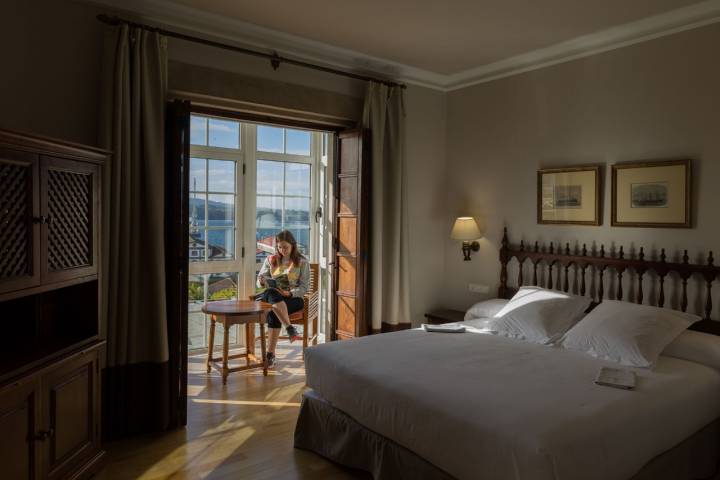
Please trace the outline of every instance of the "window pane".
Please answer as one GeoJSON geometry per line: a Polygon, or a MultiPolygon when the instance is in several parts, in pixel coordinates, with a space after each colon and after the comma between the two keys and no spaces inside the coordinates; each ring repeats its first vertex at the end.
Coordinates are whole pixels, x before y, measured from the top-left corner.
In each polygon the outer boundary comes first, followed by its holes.
{"type": "Polygon", "coordinates": [[[309,210],[310,200],[305,198],[285,198],[284,228],[288,229],[299,228],[309,228],[309,210]]]}
{"type": "Polygon", "coordinates": [[[222,192],[235,193],[235,161],[215,160],[209,160],[208,171],[209,176],[208,183],[208,191],[217,192],[222,192]]]}
{"type": "Polygon", "coordinates": [[[198,349],[207,347],[206,324],[205,314],[198,310],[199,311],[189,311],[188,316],[188,349],[198,349]]]}
{"type": "Polygon", "coordinates": [[[206,160],[204,159],[191,157],[190,166],[190,176],[189,187],[190,191],[206,191],[206,160]]]}
{"type": "Polygon", "coordinates": [[[328,140],[328,133],[323,133],[322,136],[322,151],[321,156],[327,156],[328,140]]]}
{"type": "Polygon", "coordinates": [[[288,129],[286,131],[286,153],[291,154],[310,156],[311,140],[311,135],[309,131],[292,130],[288,129]]]}
{"type": "Polygon", "coordinates": [[[195,229],[191,228],[189,238],[189,262],[196,262],[205,261],[206,246],[205,235],[205,229],[195,229]]]}
{"type": "Polygon", "coordinates": [[[215,147],[238,149],[240,145],[239,140],[240,124],[236,121],[211,118],[209,121],[209,145],[215,147]]]}
{"type": "Polygon", "coordinates": [[[222,229],[208,229],[207,232],[208,241],[207,252],[208,261],[217,260],[225,260],[234,258],[234,241],[235,229],[231,228],[224,228],[222,229]]]}
{"type": "Polygon", "coordinates": [[[274,248],[275,244],[274,240],[277,233],[281,232],[281,226],[276,227],[258,228],[256,232],[256,265],[255,272],[257,273],[261,267],[266,257],[276,252],[274,248]]]}
{"type": "Polygon", "coordinates": [[[208,301],[226,300],[237,299],[238,297],[238,273],[217,273],[209,275],[208,286],[208,301]]]}
{"type": "Polygon", "coordinates": [[[203,193],[192,193],[189,200],[190,226],[191,232],[194,227],[205,227],[205,203],[206,195],[203,193]]]}
{"type": "Polygon", "coordinates": [[[261,231],[261,230],[270,229],[274,232],[279,231],[282,226],[282,207],[283,197],[264,197],[258,196],[256,204],[256,227],[259,236],[261,231]]]}
{"type": "Polygon", "coordinates": [[[292,163],[286,163],[285,190],[285,195],[310,196],[310,165],[306,164],[292,163]]]}
{"type": "Polygon", "coordinates": [[[259,160],[257,163],[257,194],[283,195],[283,162],[259,160]]]}
{"type": "Polygon", "coordinates": [[[310,228],[289,228],[290,232],[292,233],[295,238],[297,242],[299,251],[305,255],[307,254],[309,246],[310,238],[310,228]]]}
{"type": "Polygon", "coordinates": [[[283,153],[284,149],[283,134],[283,129],[281,128],[257,125],[257,150],[268,152],[283,153]]]}
{"type": "Polygon", "coordinates": [[[212,194],[208,196],[208,227],[216,227],[221,226],[223,227],[234,226],[234,195],[220,194],[212,194]]]}
{"type": "Polygon", "coordinates": [[[191,136],[190,140],[191,144],[196,145],[207,145],[207,118],[195,116],[191,116],[191,136]]]}

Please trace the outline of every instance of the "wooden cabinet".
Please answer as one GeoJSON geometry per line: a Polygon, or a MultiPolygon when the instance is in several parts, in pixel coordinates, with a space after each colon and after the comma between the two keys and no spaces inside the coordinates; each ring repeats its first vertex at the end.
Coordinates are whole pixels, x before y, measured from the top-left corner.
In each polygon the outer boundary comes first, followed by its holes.
{"type": "Polygon", "coordinates": [[[0,130],[0,317],[6,342],[0,350],[0,474],[3,479],[49,479],[87,478],[101,460],[99,358],[103,343],[100,339],[100,254],[101,170],[107,151],[38,136],[0,130]]]}
{"type": "Polygon", "coordinates": [[[0,463],[3,467],[3,479],[13,480],[78,478],[88,472],[101,458],[99,422],[100,414],[99,391],[96,387],[99,380],[98,351],[101,345],[96,344],[44,369],[29,375],[0,389],[0,463]]]}
{"type": "Polygon", "coordinates": [[[79,161],[4,148],[0,144],[0,225],[4,227],[0,231],[0,293],[21,290],[27,288],[96,275],[98,270],[99,184],[99,166],[85,161],[79,161]]]}

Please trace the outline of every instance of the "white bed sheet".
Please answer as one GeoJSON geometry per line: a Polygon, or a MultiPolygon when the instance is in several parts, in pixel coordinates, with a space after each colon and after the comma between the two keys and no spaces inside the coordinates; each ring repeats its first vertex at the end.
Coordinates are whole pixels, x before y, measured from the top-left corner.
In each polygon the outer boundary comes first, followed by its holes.
{"type": "Polygon", "coordinates": [[[482,333],[447,334],[409,330],[310,347],[306,354],[307,384],[326,400],[368,428],[408,448],[450,474],[461,479],[526,480],[600,480],[629,479],[656,455],[668,450],[720,416],[720,372],[709,367],[679,359],[661,356],[654,370],[636,369],[639,381],[635,390],[629,391],[594,385],[593,381],[600,366],[613,364],[575,352],[482,333]]]}

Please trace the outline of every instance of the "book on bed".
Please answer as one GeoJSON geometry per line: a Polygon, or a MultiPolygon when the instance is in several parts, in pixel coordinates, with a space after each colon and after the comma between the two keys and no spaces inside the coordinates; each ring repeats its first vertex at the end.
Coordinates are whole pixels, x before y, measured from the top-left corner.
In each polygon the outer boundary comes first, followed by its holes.
{"type": "Polygon", "coordinates": [[[636,377],[634,372],[630,370],[621,369],[606,367],[602,367],[599,372],[594,382],[599,385],[630,390],[635,388],[636,383],[636,377]]]}
{"type": "Polygon", "coordinates": [[[430,324],[422,324],[423,330],[427,332],[446,333],[464,333],[466,328],[462,325],[452,324],[430,325],[430,324]]]}

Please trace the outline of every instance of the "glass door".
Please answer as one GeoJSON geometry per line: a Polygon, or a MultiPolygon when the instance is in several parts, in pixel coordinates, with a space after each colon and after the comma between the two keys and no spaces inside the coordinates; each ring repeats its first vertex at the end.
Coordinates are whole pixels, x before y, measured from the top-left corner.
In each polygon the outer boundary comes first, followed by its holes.
{"type": "MultiPolygon", "coordinates": [[[[188,327],[189,351],[208,349],[209,318],[201,312],[202,305],[209,301],[238,299],[243,261],[242,237],[243,227],[242,189],[243,161],[240,123],[233,120],[197,115],[192,115],[191,122],[189,227],[189,323],[188,327]]],[[[239,344],[240,340],[236,326],[230,330],[231,343],[239,344]]],[[[216,345],[221,343],[223,335],[216,335],[216,345]]]]}

